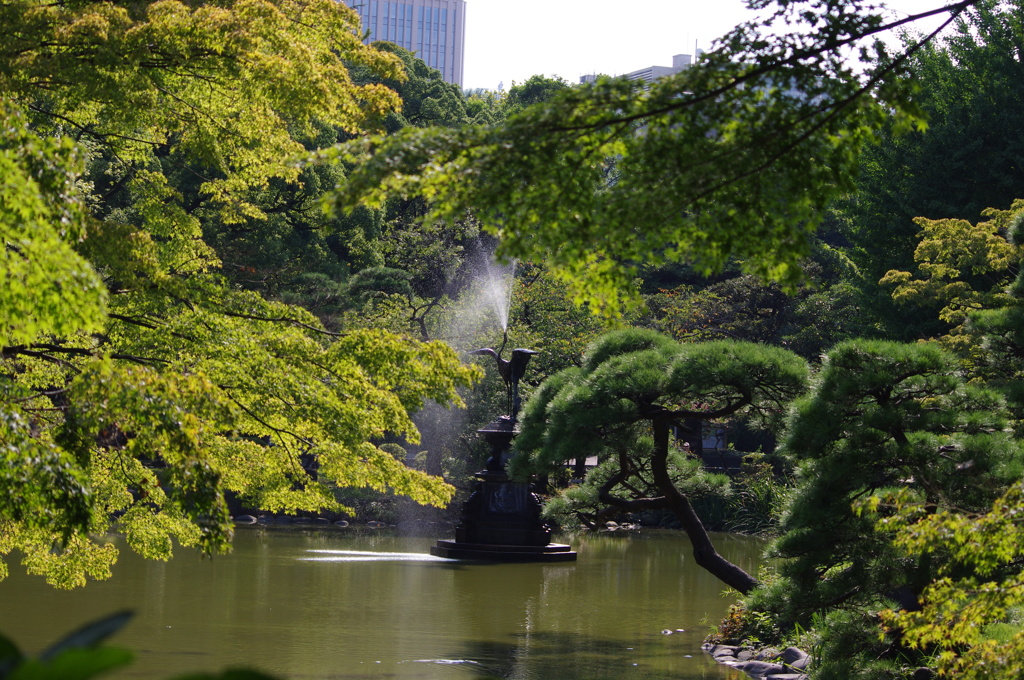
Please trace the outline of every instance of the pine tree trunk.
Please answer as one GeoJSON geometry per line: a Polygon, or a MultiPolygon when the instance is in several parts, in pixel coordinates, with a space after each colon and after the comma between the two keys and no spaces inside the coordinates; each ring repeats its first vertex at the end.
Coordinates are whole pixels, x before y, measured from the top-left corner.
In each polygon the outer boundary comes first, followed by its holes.
{"type": "Polygon", "coordinates": [[[715,549],[701,521],[687,498],[675,486],[672,482],[667,469],[667,461],[669,438],[669,421],[665,419],[654,419],[653,424],[655,448],[652,459],[652,468],[655,484],[667,500],[669,507],[678,519],[691,542],[696,563],[730,587],[738,591],[745,595],[758,585],[758,581],[741,568],[722,557],[715,549]]]}

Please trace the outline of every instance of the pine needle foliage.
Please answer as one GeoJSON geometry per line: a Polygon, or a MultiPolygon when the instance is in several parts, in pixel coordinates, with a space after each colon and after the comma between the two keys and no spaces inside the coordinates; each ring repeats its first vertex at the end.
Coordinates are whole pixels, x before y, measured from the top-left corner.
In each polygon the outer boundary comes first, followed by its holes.
{"type": "Polygon", "coordinates": [[[626,329],[602,335],[590,345],[580,368],[568,368],[545,381],[526,404],[511,468],[514,473],[543,472],[582,455],[600,457],[602,482],[597,492],[600,502],[630,511],[658,509],[673,511],[692,540],[698,564],[707,567],[729,585],[745,592],[754,586],[755,579],[717,555],[686,494],[686,475],[675,474],[687,465],[671,465],[670,430],[676,427],[694,437],[693,422],[745,415],[767,424],[778,422],[790,401],[804,390],[809,372],[805,361],[787,350],[738,341],[681,344],[653,330],[626,329]],[[650,446],[636,446],[640,441],[650,441],[650,446]]]}
{"type": "Polygon", "coordinates": [[[781,565],[784,620],[806,625],[812,613],[836,608],[877,607],[887,598],[910,607],[934,574],[931,562],[926,555],[901,553],[892,544],[893,532],[882,530],[876,514],[862,512],[857,501],[898,488],[929,508],[984,509],[1019,472],[1021,453],[1019,444],[1009,436],[1004,402],[996,392],[965,384],[954,358],[934,344],[907,344],[857,340],[839,345],[828,354],[811,393],[795,404],[781,449],[797,463],[798,487],[781,525],[782,534],[773,547],[773,554],[787,559],[781,565]]]}

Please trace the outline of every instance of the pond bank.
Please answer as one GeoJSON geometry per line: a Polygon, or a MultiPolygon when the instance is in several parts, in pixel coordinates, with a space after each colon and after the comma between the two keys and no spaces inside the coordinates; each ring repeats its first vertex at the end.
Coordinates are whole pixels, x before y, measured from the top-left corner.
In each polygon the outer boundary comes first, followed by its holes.
{"type": "Polygon", "coordinates": [[[806,671],[812,660],[806,652],[795,647],[789,647],[781,651],[774,648],[756,648],[734,645],[705,643],[702,648],[714,658],[716,662],[742,671],[756,680],[801,680],[806,677],[806,671]]]}

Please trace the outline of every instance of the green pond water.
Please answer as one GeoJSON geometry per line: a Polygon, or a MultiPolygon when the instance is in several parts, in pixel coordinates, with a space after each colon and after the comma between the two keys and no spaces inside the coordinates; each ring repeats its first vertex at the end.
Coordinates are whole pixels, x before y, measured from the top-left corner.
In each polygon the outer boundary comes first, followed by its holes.
{"type": "MultiPolygon", "coordinates": [[[[249,666],[289,679],[423,678],[429,680],[514,680],[741,679],[742,674],[716,664],[699,649],[710,623],[721,619],[730,602],[721,583],[694,565],[688,542],[680,533],[594,534],[571,539],[580,559],[568,564],[484,564],[443,560],[426,554],[435,540],[329,528],[239,527],[232,554],[206,561],[183,549],[168,564],[143,560],[124,548],[112,579],[69,592],[53,590],[40,579],[19,574],[18,564],[0,585],[0,630],[32,653],[83,623],[127,607],[137,612],[133,621],[110,642],[136,652],[136,662],[112,678],[167,678],[181,673],[249,666]]],[[[762,543],[747,537],[719,535],[714,538],[722,555],[749,570],[757,570],[762,543]]]]}

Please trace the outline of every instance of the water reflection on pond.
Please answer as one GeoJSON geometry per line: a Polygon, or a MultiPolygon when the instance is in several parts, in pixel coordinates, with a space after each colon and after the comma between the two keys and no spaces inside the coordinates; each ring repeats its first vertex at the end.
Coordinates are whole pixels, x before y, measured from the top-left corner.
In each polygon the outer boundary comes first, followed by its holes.
{"type": "MultiPolygon", "coordinates": [[[[294,680],[309,678],[383,678],[547,680],[741,678],[740,673],[715,665],[699,649],[709,621],[718,621],[729,605],[720,582],[693,565],[687,540],[678,533],[649,532],[632,535],[588,535],[572,539],[580,558],[577,563],[506,565],[463,563],[431,557],[427,552],[434,539],[396,537],[380,533],[245,527],[239,530],[232,555],[205,562],[183,550],[169,564],[144,561],[124,549],[113,579],[70,592],[55,591],[39,580],[14,573],[0,584],[0,629],[32,652],[84,622],[124,607],[135,609],[137,617],[113,642],[137,651],[137,662],[116,678],[165,678],[185,672],[249,665],[294,680]]],[[[714,539],[723,555],[749,570],[756,570],[762,545],[755,539],[721,534],[714,539]]]]}

